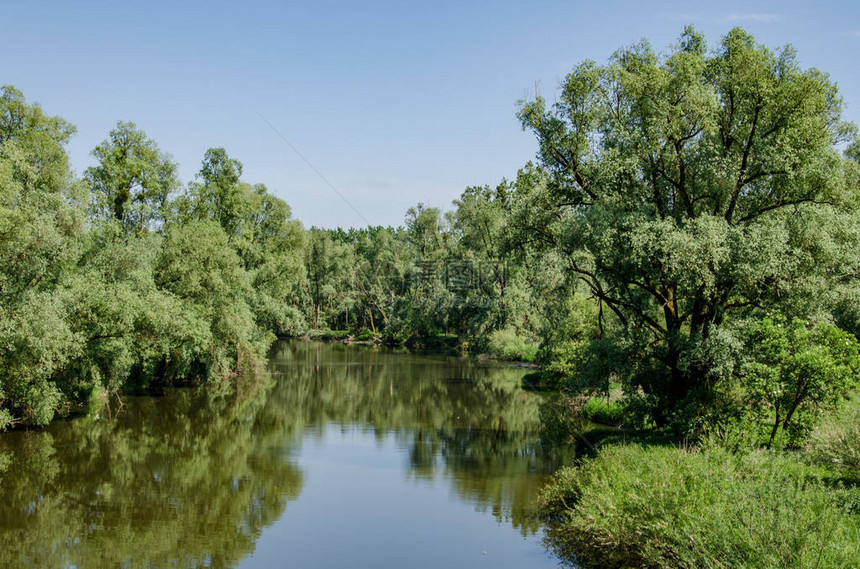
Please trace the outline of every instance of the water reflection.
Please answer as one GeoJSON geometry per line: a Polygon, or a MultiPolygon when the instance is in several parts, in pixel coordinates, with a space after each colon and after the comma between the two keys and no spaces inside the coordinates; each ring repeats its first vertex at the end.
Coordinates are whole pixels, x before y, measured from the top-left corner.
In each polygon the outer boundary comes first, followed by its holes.
{"type": "Polygon", "coordinates": [[[252,550],[262,530],[283,514],[288,502],[298,496],[303,485],[302,473],[289,458],[269,452],[273,444],[279,444],[286,433],[257,429],[256,419],[266,404],[266,385],[259,385],[229,397],[220,397],[210,391],[171,390],[163,397],[132,397],[113,418],[103,416],[60,423],[43,432],[4,434],[0,440],[0,448],[10,461],[0,479],[0,567],[233,567],[252,550]]]}
{"type": "MultiPolygon", "coordinates": [[[[314,448],[328,448],[325,460],[343,459],[327,472],[329,488],[340,483],[337,477],[371,476],[364,469],[351,470],[347,455],[358,450],[328,444],[351,432],[376,441],[376,455],[363,455],[362,461],[394,460],[402,462],[394,474],[406,484],[444,484],[446,494],[487,513],[522,536],[532,536],[540,527],[529,508],[538,490],[561,460],[556,451],[539,443],[539,397],[518,388],[523,371],[501,366],[479,365],[461,358],[419,356],[331,344],[284,342],[276,347],[271,356],[272,382],[242,385],[235,394],[219,394],[212,390],[170,389],[162,397],[127,397],[123,408],[94,417],[55,424],[45,431],[6,433],[0,439],[0,567],[234,567],[250,559],[265,528],[287,521],[302,525],[319,512],[338,512],[338,504],[325,503],[329,489],[300,496],[313,480],[305,464],[313,465],[314,448]]],[[[383,524],[421,515],[399,511],[393,502],[368,505],[378,520],[374,532],[392,531],[383,524]]],[[[303,547],[329,548],[330,535],[301,536],[303,547]],[[321,542],[308,545],[311,536],[321,542]]],[[[440,517],[455,523],[444,511],[440,517]]]]}
{"type": "Polygon", "coordinates": [[[539,531],[540,523],[533,514],[533,503],[539,489],[561,462],[562,449],[541,444],[539,410],[540,396],[520,389],[523,370],[507,366],[490,364],[478,365],[471,359],[439,356],[414,356],[351,346],[284,342],[272,356],[273,371],[285,378],[276,385],[274,395],[280,402],[280,408],[302,410],[294,416],[296,430],[306,426],[351,425],[370,429],[379,440],[391,432],[408,453],[408,476],[429,479],[441,476],[451,481],[454,491],[463,499],[471,501],[482,511],[490,511],[499,520],[509,521],[525,536],[539,531]]]}

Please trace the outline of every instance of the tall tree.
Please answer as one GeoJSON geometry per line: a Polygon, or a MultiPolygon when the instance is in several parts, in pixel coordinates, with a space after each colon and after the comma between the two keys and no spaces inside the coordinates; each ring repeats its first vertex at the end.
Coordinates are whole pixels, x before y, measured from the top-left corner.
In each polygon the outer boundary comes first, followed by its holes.
{"type": "Polygon", "coordinates": [[[539,159],[551,176],[547,183],[535,189],[523,218],[532,235],[565,252],[569,269],[608,312],[612,311],[628,333],[615,344],[628,363],[625,374],[629,391],[645,393],[657,424],[665,424],[673,411],[708,396],[723,370],[717,352],[737,342],[728,337],[727,319],[758,309],[767,309],[823,286],[841,258],[829,244],[840,238],[839,214],[856,196],[837,145],[852,132],[840,117],[842,104],[835,86],[818,70],[801,68],[791,47],[773,51],[756,43],[743,29],[732,29],[713,53],[708,53],[703,36],[689,27],[666,57],[658,56],[645,41],[617,52],[606,66],[584,61],[566,77],[558,103],[549,109],[542,97],[522,104],[519,115],[525,128],[534,132],[540,144],[539,159]]]}
{"type": "Polygon", "coordinates": [[[336,325],[337,316],[349,309],[353,300],[354,259],[349,246],[341,242],[333,241],[328,232],[320,229],[311,228],[305,257],[310,297],[312,304],[312,320],[314,327],[319,328],[336,325]]]}
{"type": "Polygon", "coordinates": [[[210,219],[218,222],[232,241],[240,237],[243,231],[243,223],[250,212],[248,195],[251,187],[240,181],[243,169],[242,163],[236,159],[230,158],[224,148],[211,148],[206,151],[201,168],[197,176],[198,180],[190,184],[182,206],[184,215],[193,219],[210,219]]]}
{"type": "Polygon", "coordinates": [[[177,188],[176,165],[167,154],[158,149],[157,144],[132,122],[118,122],[115,128],[110,132],[109,137],[95,148],[91,154],[99,161],[98,165],[87,169],[84,175],[93,192],[93,208],[97,214],[106,219],[115,219],[127,233],[134,231],[140,232],[163,220],[165,207],[169,194],[177,188]]]}
{"type": "Polygon", "coordinates": [[[0,431],[13,423],[46,424],[52,417],[63,396],[53,379],[62,370],[75,348],[75,339],[65,320],[64,286],[80,255],[84,224],[81,189],[70,171],[65,146],[75,129],[63,119],[45,115],[39,105],[27,103],[21,92],[7,85],[0,90],[0,431]]]}

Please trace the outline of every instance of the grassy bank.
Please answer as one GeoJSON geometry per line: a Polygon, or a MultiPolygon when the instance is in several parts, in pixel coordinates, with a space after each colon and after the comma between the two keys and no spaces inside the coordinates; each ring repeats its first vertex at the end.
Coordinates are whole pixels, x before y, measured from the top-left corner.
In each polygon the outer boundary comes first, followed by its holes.
{"type": "Polygon", "coordinates": [[[857,491],[834,485],[827,470],[809,466],[794,456],[759,451],[738,455],[717,447],[698,449],[631,445],[606,447],[595,458],[559,471],[542,496],[544,510],[555,522],[547,540],[563,558],[573,560],[585,567],[721,568],[732,567],[779,568],[794,567],[844,568],[860,566],[860,516],[856,514],[857,491]]]}

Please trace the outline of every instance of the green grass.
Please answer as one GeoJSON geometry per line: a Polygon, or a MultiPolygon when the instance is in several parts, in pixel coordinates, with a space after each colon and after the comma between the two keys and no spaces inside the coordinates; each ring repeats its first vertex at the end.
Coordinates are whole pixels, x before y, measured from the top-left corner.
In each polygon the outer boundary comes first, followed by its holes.
{"type": "Polygon", "coordinates": [[[625,409],[621,403],[604,397],[591,397],[583,407],[581,411],[584,418],[592,422],[604,425],[619,427],[624,421],[625,409]]]}
{"type": "Polygon", "coordinates": [[[846,494],[827,488],[818,471],[791,457],[760,451],[741,456],[717,447],[699,450],[631,445],[608,447],[580,466],[561,469],[542,495],[543,511],[556,521],[547,540],[564,558],[578,561],[584,567],[717,568],[764,568],[811,567],[840,569],[860,566],[860,516],[848,514],[846,494]]]}
{"type": "Polygon", "coordinates": [[[830,415],[817,426],[813,431],[805,449],[807,455],[813,463],[826,467],[831,470],[837,475],[855,483],[860,483],[860,396],[855,396],[838,412],[830,415]]]}
{"type": "Polygon", "coordinates": [[[530,340],[518,334],[516,330],[512,328],[508,328],[493,332],[489,337],[487,344],[487,352],[502,359],[529,362],[533,362],[536,360],[539,348],[539,342],[530,340]]]}

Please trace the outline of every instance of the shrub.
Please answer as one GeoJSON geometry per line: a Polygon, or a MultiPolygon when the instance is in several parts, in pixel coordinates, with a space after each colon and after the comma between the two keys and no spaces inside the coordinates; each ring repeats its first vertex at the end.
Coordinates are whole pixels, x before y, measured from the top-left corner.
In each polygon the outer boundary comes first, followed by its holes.
{"type": "Polygon", "coordinates": [[[353,337],[353,341],[359,341],[364,342],[375,341],[378,337],[376,333],[366,328],[362,328],[357,331],[353,337]]]}
{"type": "Polygon", "coordinates": [[[845,408],[832,415],[814,430],[806,449],[808,455],[814,463],[824,466],[846,477],[856,480],[860,480],[860,397],[856,397],[845,408]]]}
{"type": "Polygon", "coordinates": [[[584,418],[592,422],[612,426],[619,426],[624,422],[625,408],[621,403],[607,398],[597,396],[589,399],[582,409],[582,413],[584,418]]]}
{"type": "Polygon", "coordinates": [[[531,341],[518,333],[516,329],[510,327],[505,329],[496,331],[490,335],[487,347],[488,352],[493,355],[510,360],[518,360],[531,362],[535,361],[539,346],[537,342],[531,341]]]}
{"type": "Polygon", "coordinates": [[[796,318],[790,320],[775,314],[750,325],[749,360],[744,369],[744,382],[748,390],[748,399],[755,410],[772,425],[768,446],[772,445],[780,429],[787,433],[789,445],[796,446],[805,441],[812,428],[824,412],[835,408],[850,390],[857,386],[860,375],[860,345],[853,336],[831,324],[821,323],[811,324],[796,318]]]}
{"type": "Polygon", "coordinates": [[[597,458],[559,471],[542,495],[542,510],[557,522],[546,539],[564,557],[588,567],[718,568],[733,567],[779,568],[790,567],[854,567],[860,557],[860,518],[847,512],[844,496],[827,488],[816,473],[796,460],[762,451],[740,456],[715,447],[699,451],[665,447],[615,446],[601,451],[597,458]]]}

